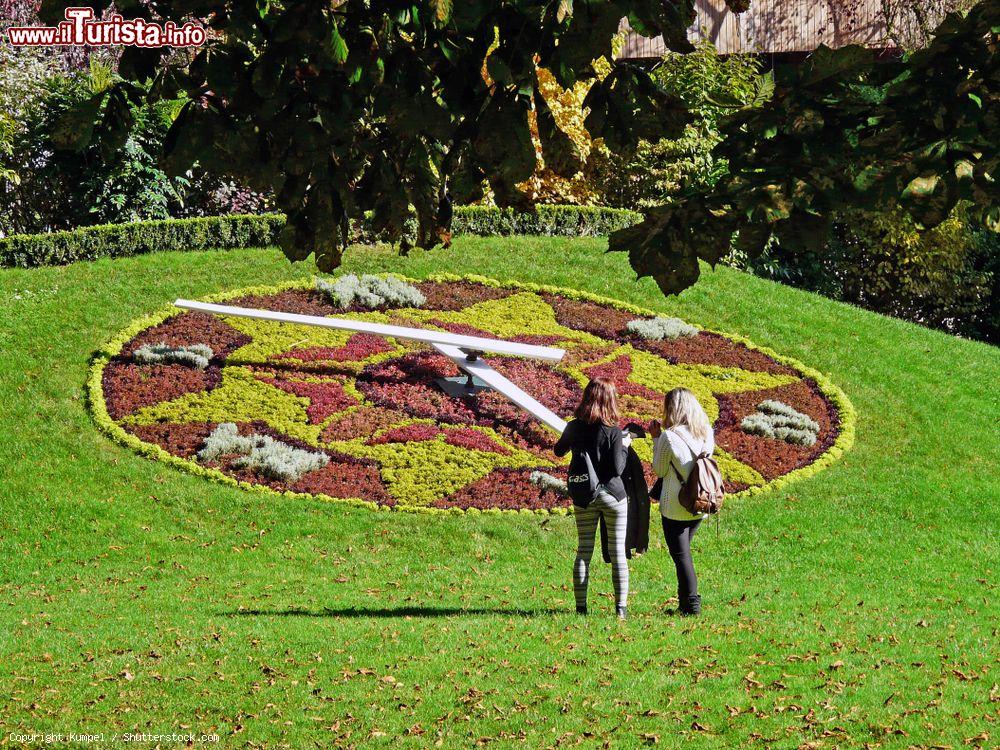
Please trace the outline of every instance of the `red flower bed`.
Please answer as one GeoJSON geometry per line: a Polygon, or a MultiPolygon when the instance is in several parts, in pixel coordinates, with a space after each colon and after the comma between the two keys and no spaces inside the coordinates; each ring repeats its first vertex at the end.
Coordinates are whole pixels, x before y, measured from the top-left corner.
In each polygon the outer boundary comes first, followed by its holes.
{"type": "Polygon", "coordinates": [[[775,361],[762,352],[752,349],[741,343],[726,338],[718,334],[704,331],[692,337],[680,337],[674,340],[651,341],[630,334],[627,339],[635,348],[656,354],[673,363],[704,364],[726,367],[737,367],[745,370],[790,375],[795,375],[794,369],[775,361]]]}
{"type": "Polygon", "coordinates": [[[114,360],[104,370],[103,381],[107,410],[112,419],[119,420],[142,408],[191,393],[196,393],[215,387],[221,380],[219,367],[209,367],[204,371],[178,364],[138,366],[128,361],[114,360]]]}
{"type": "Polygon", "coordinates": [[[321,424],[329,417],[340,412],[349,407],[358,404],[354,398],[345,392],[343,384],[336,380],[326,380],[322,382],[312,382],[282,378],[275,378],[259,377],[260,380],[291,394],[310,399],[310,404],[307,408],[307,413],[310,424],[321,424]]]}
{"type": "Polygon", "coordinates": [[[332,304],[324,293],[311,289],[305,290],[295,289],[267,295],[254,295],[239,297],[229,300],[225,304],[237,307],[264,309],[288,313],[318,316],[327,316],[342,312],[332,304]]]}
{"type": "Polygon", "coordinates": [[[457,507],[464,509],[475,508],[483,510],[492,508],[514,510],[525,509],[549,509],[559,507],[568,507],[572,504],[568,498],[551,491],[541,492],[529,479],[532,470],[497,469],[488,475],[446,498],[435,501],[432,507],[443,508],[457,507]]]}
{"type": "Polygon", "coordinates": [[[167,320],[140,333],[123,347],[119,357],[124,360],[130,360],[135,350],[148,344],[164,343],[170,346],[189,346],[195,344],[208,344],[214,352],[213,362],[219,362],[238,348],[250,343],[251,339],[222,321],[216,316],[199,312],[187,312],[172,317],[167,320]]]}
{"type": "Polygon", "coordinates": [[[345,345],[341,347],[312,347],[293,350],[279,354],[271,355],[271,359],[278,360],[296,359],[305,362],[351,362],[362,361],[376,354],[392,351],[393,347],[384,337],[363,333],[358,333],[350,337],[345,345]]]}
{"type": "Polygon", "coordinates": [[[393,507],[397,501],[389,495],[381,479],[378,467],[374,462],[366,462],[354,457],[331,454],[331,462],[325,467],[307,474],[289,487],[292,491],[310,494],[321,494],[335,498],[355,498],[393,507]]]}
{"type": "Polygon", "coordinates": [[[511,451],[481,431],[465,428],[458,429],[450,429],[445,432],[445,442],[450,445],[476,451],[495,453],[502,455],[509,455],[511,451]]]}
{"type": "Polygon", "coordinates": [[[348,412],[338,417],[326,425],[321,435],[321,441],[325,443],[334,441],[351,440],[361,436],[367,436],[404,421],[409,416],[401,412],[374,407],[364,406],[348,412]]]}
{"type": "Polygon", "coordinates": [[[612,361],[584,369],[589,378],[606,378],[615,382],[618,393],[648,400],[656,404],[662,404],[663,394],[645,386],[633,382],[628,379],[632,372],[632,361],[626,356],[622,356],[612,361]]]}
{"type": "Polygon", "coordinates": [[[806,379],[785,386],[746,393],[719,396],[720,414],[715,426],[717,444],[739,460],[755,468],[769,480],[811,463],[829,448],[835,440],[839,427],[839,419],[834,408],[821,394],[813,381],[806,379]],[[783,441],[746,433],[739,427],[743,418],[755,412],[758,404],[769,399],[782,401],[815,420],[820,426],[816,443],[811,446],[794,445],[783,441]]]}
{"type": "Polygon", "coordinates": [[[145,442],[159,446],[171,454],[184,458],[192,458],[202,447],[206,438],[210,435],[217,425],[212,423],[189,423],[185,424],[169,423],[159,423],[150,425],[141,425],[127,424],[123,427],[129,432],[145,442]]]}
{"type": "Polygon", "coordinates": [[[550,294],[542,294],[543,298],[553,309],[557,321],[562,325],[571,329],[585,331],[601,338],[617,340],[625,334],[627,324],[639,317],[631,313],[591,302],[571,299],[550,294]]]}
{"type": "Polygon", "coordinates": [[[421,282],[414,285],[425,296],[426,300],[425,308],[430,310],[451,311],[458,311],[481,302],[506,298],[514,294],[513,290],[461,281],[459,282],[421,282]]]}
{"type": "Polygon", "coordinates": [[[442,431],[434,424],[418,423],[407,425],[389,430],[369,440],[367,444],[372,445],[425,441],[435,439],[442,431]]]}

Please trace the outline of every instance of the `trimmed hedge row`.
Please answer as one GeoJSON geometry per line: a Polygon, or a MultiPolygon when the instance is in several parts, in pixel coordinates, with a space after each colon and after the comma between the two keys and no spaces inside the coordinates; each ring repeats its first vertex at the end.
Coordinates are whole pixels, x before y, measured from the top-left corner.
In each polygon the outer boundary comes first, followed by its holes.
{"type": "MultiPolygon", "coordinates": [[[[190,251],[270,246],[276,243],[286,220],[282,214],[265,214],[150,221],[113,225],[103,225],[37,235],[16,235],[0,240],[0,267],[30,267],[65,264],[104,257],[124,257],[162,251],[190,251]]],[[[486,236],[531,235],[554,236],[603,236],[641,220],[641,214],[623,209],[596,207],[558,206],[538,206],[534,212],[520,213],[512,209],[474,206],[456,208],[452,224],[453,233],[486,236]]],[[[353,233],[353,241],[368,242],[377,241],[366,219],[353,233]]]]}
{"type": "Polygon", "coordinates": [[[125,224],[100,225],[37,235],[16,235],[0,240],[0,267],[28,267],[69,264],[76,261],[97,259],[103,257],[124,257],[154,252],[177,250],[229,249],[247,247],[262,247],[274,244],[284,224],[284,216],[276,214],[262,215],[239,215],[186,219],[144,221],[125,224]]]}
{"type": "Polygon", "coordinates": [[[613,232],[630,226],[642,220],[642,214],[625,209],[602,207],[587,207],[563,205],[539,205],[534,212],[519,212],[509,208],[505,209],[477,206],[464,206],[456,209],[452,228],[453,234],[468,234],[484,236],[532,235],[549,236],[606,236],[613,232]]]}

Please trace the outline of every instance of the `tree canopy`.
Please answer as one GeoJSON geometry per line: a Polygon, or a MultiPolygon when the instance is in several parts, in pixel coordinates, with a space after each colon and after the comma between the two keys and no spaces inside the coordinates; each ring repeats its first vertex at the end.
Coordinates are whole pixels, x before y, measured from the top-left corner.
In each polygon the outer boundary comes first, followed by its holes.
{"type": "Polygon", "coordinates": [[[774,96],[764,106],[740,110],[725,121],[715,155],[728,161],[728,173],[713,187],[688,190],[670,204],[648,210],[644,221],[611,237],[611,250],[628,252],[636,273],[653,277],[665,293],[676,293],[698,280],[700,259],[714,264],[731,251],[731,241],[753,259],[775,238],[787,249],[821,250],[837,213],[851,208],[884,209],[901,206],[926,228],[944,222],[959,201],[971,203],[970,217],[993,229],[1000,226],[1000,1],[983,0],[965,16],[951,14],[942,22],[927,46],[895,63],[877,62],[870,51],[859,47],[819,48],[801,65],[778,68],[774,96]]]}
{"type": "MultiPolygon", "coordinates": [[[[481,196],[484,179],[500,205],[526,204],[515,185],[531,176],[537,159],[529,127],[529,112],[534,112],[546,162],[555,172],[571,174],[580,168],[573,141],[558,128],[539,88],[537,68],[549,69],[562,87],[595,75],[591,62],[609,54],[622,17],[649,35],[663,34],[673,49],[690,49],[684,30],[694,19],[692,0],[516,0],[410,0],[258,0],[254,3],[205,0],[117,0],[115,9],[124,16],[169,19],[200,18],[210,30],[211,41],[192,57],[132,47],[121,56],[122,83],[94,101],[82,118],[101,116],[110,129],[128,113],[119,101],[140,95],[186,99],[166,141],[164,158],[169,171],[180,172],[196,161],[210,169],[239,176],[257,189],[272,190],[289,221],[280,245],[292,260],[314,254],[321,270],[339,266],[349,220],[371,210],[376,228],[398,240],[412,205],[418,220],[417,243],[425,248],[447,240],[452,201],[467,202],[481,196]]],[[[618,150],[633,148],[639,138],[680,131],[686,119],[682,104],[666,94],[636,65],[617,65],[609,76],[595,82],[587,99],[587,128],[618,150]]],[[[68,2],[45,1],[42,17],[57,21],[68,2]]],[[[88,138],[89,131],[73,122],[69,130],[88,138]]]]}
{"type": "MultiPolygon", "coordinates": [[[[314,253],[322,271],[339,266],[350,220],[371,210],[375,228],[398,240],[412,208],[418,219],[417,243],[425,248],[448,240],[452,205],[478,199],[487,181],[499,205],[527,205],[517,186],[531,175],[537,160],[528,117],[535,117],[546,164],[559,174],[574,174],[581,164],[574,142],[559,128],[539,88],[538,69],[549,70],[561,87],[595,79],[583,104],[589,133],[615,151],[628,153],[639,140],[678,136],[688,118],[687,110],[642,68],[619,60],[605,78],[596,77],[592,62],[609,54],[622,17],[640,34],[663,36],[669,50],[691,51],[685,31],[694,19],[693,0],[462,0],[255,0],[117,0],[114,8],[124,16],[179,20],[201,18],[210,30],[210,43],[192,54],[128,47],[119,61],[122,80],[98,94],[64,123],[66,144],[80,146],[127,131],[130,101],[146,98],[184,101],[166,140],[163,158],[168,171],[180,174],[194,163],[241,178],[257,190],[270,190],[289,219],[280,244],[290,259],[303,259],[314,253]]],[[[925,226],[941,222],[958,200],[972,202],[979,220],[1000,225],[997,197],[1000,85],[997,54],[1000,2],[984,0],[966,16],[950,15],[924,49],[894,64],[876,63],[871,52],[860,48],[819,49],[802,65],[777,70],[774,98],[758,107],[738,110],[724,124],[716,154],[729,162],[729,173],[713,186],[693,186],[668,204],[648,210],[645,221],[612,237],[610,249],[627,251],[638,274],[653,276],[666,293],[678,292],[698,279],[698,259],[715,263],[730,251],[732,240],[753,257],[774,237],[787,244],[814,247],[825,240],[834,210],[902,204],[925,226]]],[[[44,0],[42,14],[49,22],[60,20],[67,0],[44,0]]],[[[726,0],[735,12],[746,9],[746,0],[726,0]]]]}

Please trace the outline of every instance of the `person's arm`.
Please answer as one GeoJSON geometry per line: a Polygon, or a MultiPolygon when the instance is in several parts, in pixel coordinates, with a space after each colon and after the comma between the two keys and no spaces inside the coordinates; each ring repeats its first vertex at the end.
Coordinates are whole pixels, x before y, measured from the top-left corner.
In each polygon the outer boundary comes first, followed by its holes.
{"type": "Polygon", "coordinates": [[[554,452],[557,457],[563,457],[570,450],[572,443],[572,432],[574,429],[575,422],[570,422],[564,430],[554,446],[554,452]]]}
{"type": "Polygon", "coordinates": [[[621,476],[625,469],[627,456],[627,450],[622,441],[622,431],[616,427],[612,429],[610,438],[610,447],[611,457],[613,461],[615,476],[621,476]]]}

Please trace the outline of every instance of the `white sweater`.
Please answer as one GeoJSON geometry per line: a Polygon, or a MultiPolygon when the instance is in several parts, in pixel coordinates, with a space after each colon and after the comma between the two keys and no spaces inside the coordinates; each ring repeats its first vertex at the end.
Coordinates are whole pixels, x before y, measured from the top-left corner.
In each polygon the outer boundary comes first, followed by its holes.
{"type": "Polygon", "coordinates": [[[684,425],[662,431],[660,436],[654,440],[653,467],[655,474],[663,479],[661,495],[659,499],[661,516],[673,520],[695,520],[704,516],[690,514],[680,503],[678,498],[681,485],[677,472],[686,480],[693,469],[698,455],[703,452],[713,453],[715,447],[714,434],[710,433],[709,437],[703,441],[693,437],[684,425]]]}

